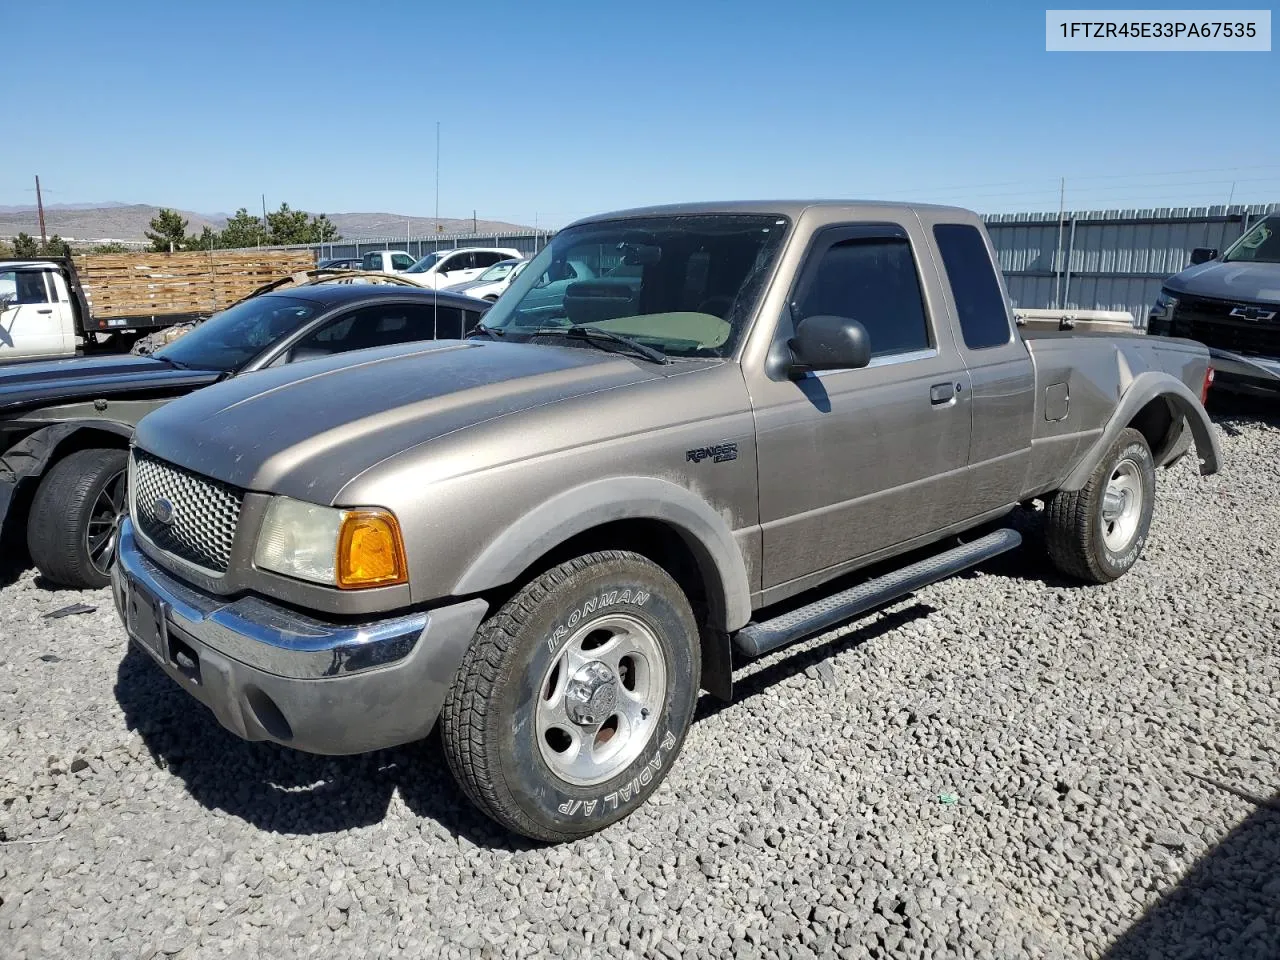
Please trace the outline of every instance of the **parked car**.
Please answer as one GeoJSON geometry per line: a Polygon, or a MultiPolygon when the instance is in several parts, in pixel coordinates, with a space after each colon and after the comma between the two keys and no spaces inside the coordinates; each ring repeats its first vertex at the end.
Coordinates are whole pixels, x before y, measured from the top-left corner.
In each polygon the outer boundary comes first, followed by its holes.
{"type": "Polygon", "coordinates": [[[524,260],[508,259],[499,262],[486,270],[473,280],[447,286],[443,288],[451,292],[458,293],[490,301],[496,301],[528,262],[524,260]]]}
{"type": "Polygon", "coordinates": [[[1273,394],[1280,391],[1280,214],[1260,219],[1221,255],[1215,249],[1198,248],[1192,252],[1192,265],[1167,280],[1148,318],[1147,333],[1193,339],[1206,345],[1210,351],[1218,388],[1236,392],[1273,394]]]}
{"type": "MultiPolygon", "coordinates": [[[[319,260],[316,265],[316,269],[343,270],[360,270],[364,269],[364,258],[356,257],[349,258],[330,258],[319,260]]],[[[385,271],[379,270],[379,272],[387,272],[385,271]]]]}
{"type": "MultiPolygon", "coordinates": [[[[459,337],[476,325],[488,304],[446,293],[429,293],[410,286],[317,285],[262,294],[235,305],[148,356],[102,356],[23,364],[0,370],[0,530],[7,538],[24,536],[33,561],[45,578],[56,584],[84,588],[105,586],[114,546],[114,517],[124,506],[127,451],[134,426],[142,416],[178,396],[234,376],[352,350],[443,337],[459,337]]],[[[280,372],[297,375],[291,367],[280,372]]]]}
{"type": "Polygon", "coordinates": [[[373,272],[396,273],[405,273],[414,266],[414,258],[405,251],[399,250],[374,251],[364,254],[357,269],[373,272]]]}
{"type": "Polygon", "coordinates": [[[437,251],[422,258],[405,271],[406,277],[423,286],[439,289],[476,279],[482,272],[504,260],[521,258],[518,250],[507,248],[487,248],[477,247],[437,251]]]}
{"type": "Polygon", "coordinates": [[[553,842],[589,834],[627,815],[652,794],[675,763],[701,689],[729,697],[734,663],[809,636],[1020,544],[1004,520],[1018,504],[1044,499],[1047,551],[1062,572],[1083,582],[1109,582],[1133,568],[1149,536],[1157,469],[1183,457],[1194,439],[1203,474],[1218,470],[1219,444],[1201,402],[1209,355],[1200,344],[1132,335],[1017,331],[982,220],[964,209],[896,204],[791,202],[663,206],[591,218],[562,229],[511,285],[467,343],[386,350],[360,364],[316,361],[305,378],[274,370],[204,390],[146,416],[135,435],[131,514],[122,524],[113,593],[132,642],[237,735],[319,753],[354,753],[419,739],[439,721],[447,762],[468,798],[514,832],[553,842]],[[591,264],[596,278],[563,283],[574,260],[591,264]],[[835,579],[875,565],[876,575],[839,589],[835,579]],[[559,282],[558,302],[530,298],[559,282]]]}

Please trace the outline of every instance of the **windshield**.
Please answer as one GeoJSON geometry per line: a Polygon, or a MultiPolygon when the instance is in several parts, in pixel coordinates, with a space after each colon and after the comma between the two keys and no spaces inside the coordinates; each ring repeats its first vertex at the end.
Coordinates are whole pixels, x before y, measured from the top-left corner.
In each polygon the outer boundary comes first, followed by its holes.
{"type": "Polygon", "coordinates": [[[437,252],[427,255],[416,262],[403,272],[410,273],[424,273],[429,271],[445,254],[437,252]]]}
{"type": "Polygon", "coordinates": [[[1245,261],[1275,263],[1280,263],[1280,217],[1273,216],[1261,220],[1240,238],[1224,255],[1223,260],[1232,262],[1245,261]]]}
{"type": "Polygon", "coordinates": [[[534,331],[581,325],[591,326],[633,339],[673,357],[725,357],[732,353],[754,308],[786,235],[788,220],[775,215],[716,215],[658,217],[591,223],[562,230],[519,276],[484,319],[485,326],[508,336],[532,335],[534,331]]]}
{"type": "Polygon", "coordinates": [[[482,273],[476,280],[490,282],[500,280],[506,277],[517,265],[520,261],[512,260],[499,262],[482,273]]]}
{"type": "Polygon", "coordinates": [[[308,301],[277,295],[264,295],[246,300],[212,317],[175,341],[156,351],[155,355],[175,362],[185,367],[226,372],[237,369],[270,345],[298,328],[321,311],[322,306],[308,301]]]}

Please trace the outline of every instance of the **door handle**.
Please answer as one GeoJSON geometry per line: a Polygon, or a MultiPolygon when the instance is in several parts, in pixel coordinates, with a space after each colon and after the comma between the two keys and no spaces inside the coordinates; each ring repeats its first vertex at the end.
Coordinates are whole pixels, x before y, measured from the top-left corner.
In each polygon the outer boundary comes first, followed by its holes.
{"type": "Polygon", "coordinates": [[[930,388],[930,398],[931,404],[937,405],[947,403],[953,400],[955,396],[956,388],[952,382],[932,385],[930,388]]]}
{"type": "Polygon", "coordinates": [[[53,311],[52,308],[40,308],[42,309],[37,309],[36,313],[43,314],[52,314],[53,311]]]}

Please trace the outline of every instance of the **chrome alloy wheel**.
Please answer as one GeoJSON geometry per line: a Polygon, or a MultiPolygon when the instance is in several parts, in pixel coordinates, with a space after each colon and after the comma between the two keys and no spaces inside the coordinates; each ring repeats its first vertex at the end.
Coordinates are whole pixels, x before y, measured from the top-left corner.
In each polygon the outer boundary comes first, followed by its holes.
{"type": "Polygon", "coordinates": [[[1107,548],[1113,553],[1120,553],[1130,545],[1140,524],[1143,510],[1143,485],[1140,467],[1134,460],[1126,458],[1120,461],[1114,469],[1104,491],[1101,515],[1101,532],[1107,548]]]}
{"type": "Polygon", "coordinates": [[[83,547],[94,569],[100,574],[107,575],[114,560],[117,520],[126,508],[127,471],[121,471],[108,480],[94,502],[85,531],[83,547]]]}
{"type": "Polygon", "coordinates": [[[666,695],[667,667],[658,639],[650,628],[634,617],[617,615],[591,621],[573,634],[542,677],[535,712],[535,732],[542,759],[557,776],[576,787],[602,783],[628,767],[645,748],[657,724],[666,695]]]}

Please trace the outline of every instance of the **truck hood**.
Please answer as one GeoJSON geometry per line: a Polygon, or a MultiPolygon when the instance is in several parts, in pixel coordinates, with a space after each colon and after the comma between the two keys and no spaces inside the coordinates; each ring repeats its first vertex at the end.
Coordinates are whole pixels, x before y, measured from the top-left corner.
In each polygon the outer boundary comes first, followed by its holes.
{"type": "Polygon", "coordinates": [[[0,366],[0,411],[13,412],[24,409],[135,392],[158,393],[184,393],[212,383],[219,377],[218,371],[198,370],[180,370],[154,357],[126,356],[81,357],[37,362],[22,362],[0,366]]]}
{"type": "Polygon", "coordinates": [[[441,288],[442,292],[459,293],[464,293],[475,290],[479,288],[493,286],[499,283],[500,281],[487,280],[483,281],[479,280],[471,280],[458,284],[454,284],[441,288]]]}
{"type": "Polygon", "coordinates": [[[157,456],[241,488],[286,495],[313,503],[333,503],[341,488],[365,470],[406,449],[488,420],[561,400],[662,376],[669,369],[590,349],[484,341],[437,341],[366,350],[305,363],[305,369],[284,367],[243,375],[170,403],[140,420],[135,437],[139,446],[157,456]]]}
{"type": "Polygon", "coordinates": [[[1172,292],[1217,299],[1273,303],[1280,303],[1280,264],[1274,263],[1210,261],[1187,269],[1169,278],[1163,286],[1172,292]]]}

